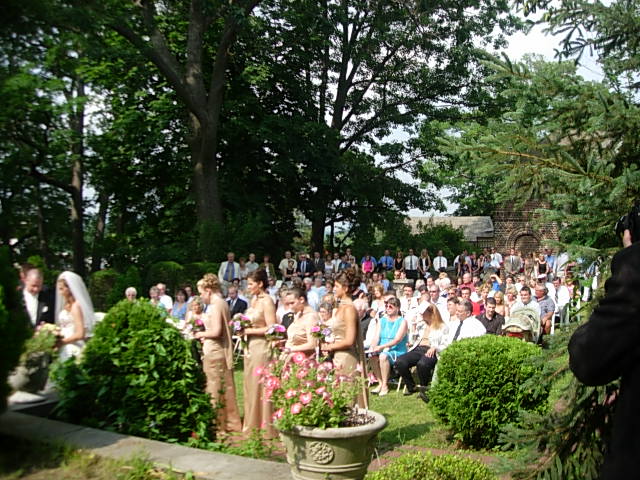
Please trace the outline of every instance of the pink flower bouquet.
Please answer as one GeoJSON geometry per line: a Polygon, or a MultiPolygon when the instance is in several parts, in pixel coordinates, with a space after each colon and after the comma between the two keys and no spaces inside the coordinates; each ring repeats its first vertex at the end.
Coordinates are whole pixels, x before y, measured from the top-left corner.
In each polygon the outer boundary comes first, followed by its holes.
{"type": "Polygon", "coordinates": [[[309,426],[321,428],[339,427],[352,413],[355,399],[361,388],[361,377],[344,375],[337,372],[333,363],[329,361],[319,362],[312,356],[308,358],[303,352],[297,352],[285,359],[274,360],[256,372],[265,388],[265,396],[273,405],[273,419],[275,427],[284,431],[290,430],[293,426],[309,426]]]}

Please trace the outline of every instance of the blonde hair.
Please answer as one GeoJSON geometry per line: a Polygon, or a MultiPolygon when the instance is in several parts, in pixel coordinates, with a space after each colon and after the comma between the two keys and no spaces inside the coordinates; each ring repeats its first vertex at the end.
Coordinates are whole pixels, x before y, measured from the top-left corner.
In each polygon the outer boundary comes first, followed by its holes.
{"type": "Polygon", "coordinates": [[[219,279],[216,275],[211,273],[207,273],[198,283],[197,286],[205,289],[209,289],[215,292],[221,290],[219,279]]]}
{"type": "Polygon", "coordinates": [[[494,297],[492,297],[496,300],[496,304],[501,305],[504,303],[504,293],[501,291],[497,291],[494,295],[494,297]]]}
{"type": "Polygon", "coordinates": [[[431,316],[431,328],[435,328],[437,330],[442,329],[445,324],[440,313],[438,309],[435,305],[432,304],[427,307],[427,312],[430,312],[431,316]]]}

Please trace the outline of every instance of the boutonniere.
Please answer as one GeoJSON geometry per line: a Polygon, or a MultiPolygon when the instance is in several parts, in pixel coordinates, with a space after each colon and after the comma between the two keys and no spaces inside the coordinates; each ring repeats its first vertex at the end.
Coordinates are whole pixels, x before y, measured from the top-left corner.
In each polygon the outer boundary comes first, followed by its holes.
{"type": "Polygon", "coordinates": [[[42,310],[43,313],[46,313],[48,310],[48,306],[45,305],[42,310]]]}

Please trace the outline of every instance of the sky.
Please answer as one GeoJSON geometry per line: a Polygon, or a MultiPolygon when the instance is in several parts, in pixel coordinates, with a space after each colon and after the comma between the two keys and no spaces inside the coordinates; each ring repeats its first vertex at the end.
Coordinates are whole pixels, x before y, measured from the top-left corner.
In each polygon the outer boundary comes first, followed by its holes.
{"type": "MultiPolygon", "coordinates": [[[[559,49],[560,42],[563,35],[555,36],[543,33],[544,27],[540,25],[537,25],[527,34],[520,32],[508,37],[509,44],[507,48],[503,50],[512,61],[520,61],[525,54],[535,54],[540,55],[550,61],[556,60],[555,53],[555,49],[559,49]]],[[[587,80],[599,81],[603,78],[603,74],[594,57],[588,57],[586,51],[577,72],[587,80]]],[[[407,214],[410,216],[426,216],[433,215],[438,216],[452,214],[457,205],[447,204],[448,208],[446,212],[438,212],[434,211],[426,212],[415,209],[410,210],[407,214]]],[[[409,180],[407,177],[402,179],[409,180]]]]}

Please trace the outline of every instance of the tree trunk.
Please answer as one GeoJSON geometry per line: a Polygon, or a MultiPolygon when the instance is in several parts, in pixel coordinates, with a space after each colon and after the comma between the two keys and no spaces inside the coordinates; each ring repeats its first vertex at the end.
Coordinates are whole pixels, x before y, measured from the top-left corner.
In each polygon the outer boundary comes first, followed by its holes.
{"type": "MultiPolygon", "coordinates": [[[[84,149],[84,106],[81,100],[72,115],[71,120],[71,129],[75,135],[72,141],[71,152],[72,156],[71,203],[72,241],[73,255],[73,270],[79,275],[84,277],[85,273],[85,254],[83,221],[84,217],[83,192],[83,171],[84,149]]],[[[83,98],[85,94],[84,81],[81,79],[76,79],[76,100],[83,98]]]]}
{"type": "Polygon", "coordinates": [[[102,243],[104,239],[104,236],[109,199],[109,194],[103,190],[99,196],[99,208],[97,222],[93,242],[91,260],[91,273],[100,270],[102,261],[102,243]]]}
{"type": "MultiPolygon", "coordinates": [[[[321,202],[317,202],[311,218],[311,251],[324,252],[324,241],[326,222],[327,212],[326,205],[321,202]]],[[[318,197],[323,198],[323,196],[318,195],[318,197]]]]}
{"type": "Polygon", "coordinates": [[[42,206],[42,197],[40,193],[40,184],[35,181],[36,205],[36,212],[39,248],[46,267],[51,268],[52,264],[52,256],[49,248],[48,247],[48,240],[45,227],[45,218],[42,206]]]}

